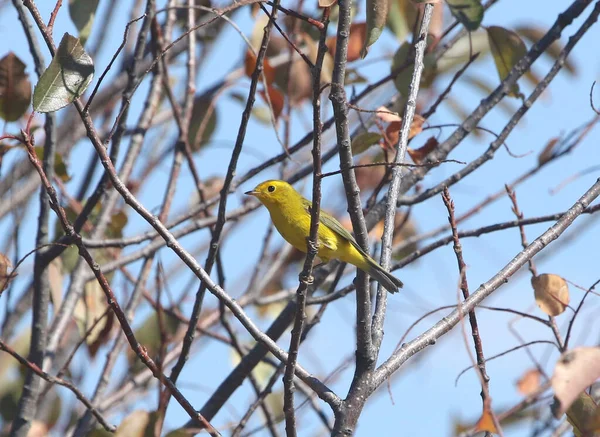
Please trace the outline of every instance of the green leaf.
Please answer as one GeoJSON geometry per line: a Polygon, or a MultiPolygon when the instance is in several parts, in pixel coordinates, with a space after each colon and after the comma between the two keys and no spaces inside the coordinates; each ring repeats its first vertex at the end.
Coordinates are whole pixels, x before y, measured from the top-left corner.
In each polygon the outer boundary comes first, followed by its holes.
{"type": "Polygon", "coordinates": [[[194,101],[190,123],[188,131],[188,139],[190,146],[193,151],[197,151],[207,144],[215,130],[218,122],[216,107],[216,102],[213,101],[214,94],[204,95],[197,96],[194,101]]]}
{"type": "Polygon", "coordinates": [[[361,58],[365,58],[368,52],[368,48],[376,42],[380,36],[387,22],[389,0],[367,0],[366,15],[367,17],[366,22],[367,26],[366,37],[361,53],[361,58]]]}
{"type": "Polygon", "coordinates": [[[445,73],[449,71],[454,70],[458,67],[462,67],[470,59],[472,55],[479,53],[480,55],[475,62],[481,61],[484,57],[483,55],[489,53],[490,49],[489,40],[487,32],[480,28],[479,30],[470,33],[458,39],[454,45],[447,50],[437,63],[437,68],[439,73],[445,73]]]}
{"type": "Polygon", "coordinates": [[[598,407],[592,397],[585,392],[581,392],[566,412],[568,421],[573,427],[573,432],[575,436],[590,435],[588,436],[598,435],[593,432],[598,430],[594,428],[594,421],[597,420],[598,412],[598,407]]]}
{"type": "MultiPolygon", "coordinates": [[[[0,416],[5,423],[10,423],[16,417],[18,410],[18,404],[21,396],[24,378],[20,378],[12,381],[3,381],[3,392],[0,396],[0,416]]],[[[3,357],[4,360],[9,358],[3,357]]]]}
{"type": "Polygon", "coordinates": [[[93,78],[94,68],[91,57],[84,50],[79,39],[65,32],[56,53],[49,66],[41,76],[34,90],[33,103],[34,110],[38,112],[54,112],[64,107],[83,94],[93,78]]]}
{"type": "MultiPolygon", "coordinates": [[[[527,53],[527,49],[524,43],[517,33],[498,26],[491,26],[486,29],[487,31],[490,48],[493,56],[501,82],[507,77],[511,70],[523,56],[527,53]]],[[[510,95],[516,97],[519,95],[519,88],[516,83],[511,90],[510,95]]]]}
{"type": "Polygon", "coordinates": [[[356,84],[363,84],[368,82],[367,78],[362,75],[355,69],[347,69],[346,72],[345,80],[345,84],[346,86],[356,84]]]}
{"type": "MultiPolygon", "coordinates": [[[[410,59],[409,56],[413,57],[410,43],[404,42],[398,49],[393,58],[391,69],[392,72],[399,70],[394,80],[396,88],[404,97],[408,96],[408,91],[412,78],[414,67],[414,59],[410,59]]],[[[426,54],[423,60],[424,67],[421,79],[420,86],[423,89],[429,88],[433,82],[438,72],[437,63],[434,54],[426,54]]]]}
{"type": "Polygon", "coordinates": [[[158,412],[150,412],[142,410],[135,410],[126,417],[123,420],[115,432],[114,437],[142,437],[154,435],[154,428],[158,416],[158,412]]]}
{"type": "MultiPolygon", "coordinates": [[[[135,335],[140,344],[145,347],[149,356],[154,359],[161,346],[161,340],[159,320],[156,312],[152,312],[148,317],[135,331],[135,335]]],[[[162,315],[166,333],[170,337],[175,333],[180,323],[176,317],[164,312],[162,315]]],[[[145,368],[145,365],[141,362],[136,354],[133,350],[128,349],[127,356],[129,362],[135,371],[145,368]]]]}
{"type": "Polygon", "coordinates": [[[474,31],[478,29],[484,16],[484,9],[479,0],[446,0],[452,14],[457,20],[463,24],[468,31],[474,31]]]}
{"type": "Polygon", "coordinates": [[[31,84],[25,71],[26,66],[14,53],[10,52],[0,60],[0,115],[5,121],[10,122],[16,121],[23,116],[30,104],[31,100],[31,84]]]}
{"type": "Polygon", "coordinates": [[[84,46],[91,32],[94,19],[99,0],[69,0],[69,14],[72,20],[79,32],[79,39],[84,46]]]}
{"type": "Polygon", "coordinates": [[[120,210],[112,215],[111,219],[106,232],[108,238],[121,238],[123,235],[123,228],[127,225],[128,221],[128,217],[124,210],[120,210]]]}
{"type": "MultiPolygon", "coordinates": [[[[54,170],[55,174],[61,181],[66,182],[70,181],[71,177],[68,173],[66,165],[62,157],[59,153],[55,153],[54,158],[54,170]]],[[[44,146],[36,146],[35,149],[36,155],[40,161],[44,159],[44,146]]]]}
{"type": "Polygon", "coordinates": [[[387,20],[387,27],[395,34],[398,41],[404,41],[406,37],[412,30],[410,22],[414,21],[417,14],[415,6],[411,2],[410,0],[391,0],[390,2],[387,20]]]}
{"type": "Polygon", "coordinates": [[[373,132],[363,132],[355,137],[352,141],[351,148],[354,156],[362,153],[372,146],[379,143],[382,138],[381,134],[373,132]]]}

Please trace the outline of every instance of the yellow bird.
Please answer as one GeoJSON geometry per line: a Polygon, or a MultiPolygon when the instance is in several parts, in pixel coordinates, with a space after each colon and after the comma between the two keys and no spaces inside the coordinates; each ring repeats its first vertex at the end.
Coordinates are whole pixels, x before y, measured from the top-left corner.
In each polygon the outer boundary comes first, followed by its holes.
{"type": "MultiPolygon", "coordinates": [[[[279,180],[269,180],[259,184],[254,190],[246,192],[245,194],[255,196],[268,210],[275,227],[285,240],[297,249],[305,253],[307,249],[307,239],[310,230],[311,212],[312,202],[302,197],[289,183],[279,180]]],[[[335,259],[351,264],[370,275],[390,292],[397,292],[399,287],[404,286],[401,281],[385,270],[362,249],[351,234],[332,216],[321,210],[318,232],[318,256],[324,262],[335,259]]]]}

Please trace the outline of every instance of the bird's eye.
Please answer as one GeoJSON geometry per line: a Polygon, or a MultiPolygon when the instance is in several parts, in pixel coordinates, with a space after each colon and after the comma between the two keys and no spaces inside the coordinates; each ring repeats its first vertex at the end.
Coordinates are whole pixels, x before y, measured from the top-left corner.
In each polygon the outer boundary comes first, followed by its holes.
{"type": "Polygon", "coordinates": [[[274,192],[275,190],[275,186],[271,185],[267,187],[269,193],[270,192],[274,192]]]}

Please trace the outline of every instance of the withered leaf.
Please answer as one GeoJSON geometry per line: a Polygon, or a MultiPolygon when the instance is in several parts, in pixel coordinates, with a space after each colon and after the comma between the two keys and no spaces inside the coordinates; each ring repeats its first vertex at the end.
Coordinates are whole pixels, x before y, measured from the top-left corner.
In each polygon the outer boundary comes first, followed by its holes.
{"type": "Polygon", "coordinates": [[[541,375],[538,369],[530,369],[524,373],[522,377],[516,383],[519,393],[526,396],[532,394],[540,387],[541,375]]]}
{"type": "Polygon", "coordinates": [[[564,312],[570,300],[568,286],[565,280],[560,276],[553,274],[542,274],[530,279],[534,289],[535,301],[543,312],[550,316],[556,316],[564,312]]]}
{"type": "Polygon", "coordinates": [[[16,121],[23,116],[30,104],[32,91],[31,84],[25,71],[26,66],[14,53],[10,52],[0,60],[0,116],[8,122],[12,122],[16,121]]]}
{"type": "Polygon", "coordinates": [[[429,153],[436,149],[439,144],[438,140],[434,137],[430,137],[423,146],[417,149],[408,148],[407,151],[411,158],[416,164],[420,164],[425,158],[429,153]]]}

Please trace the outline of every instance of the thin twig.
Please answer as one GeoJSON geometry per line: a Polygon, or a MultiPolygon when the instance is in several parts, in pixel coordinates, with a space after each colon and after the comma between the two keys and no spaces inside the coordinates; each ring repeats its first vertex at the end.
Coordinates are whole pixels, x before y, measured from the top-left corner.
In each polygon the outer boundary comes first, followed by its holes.
{"type": "MultiPolygon", "coordinates": [[[[519,221],[523,218],[523,214],[519,208],[515,192],[506,184],[505,189],[513,205],[512,210],[519,221]]],[[[549,325],[555,337],[561,351],[564,351],[562,338],[554,317],[549,315],[549,325]]],[[[522,246],[524,250],[528,245],[527,239],[524,227],[521,223],[519,227],[522,246]]],[[[533,278],[537,277],[537,271],[533,259],[529,259],[528,264],[529,270],[533,278]]]]}
{"type": "MultiPolygon", "coordinates": [[[[459,237],[455,217],[455,208],[448,189],[443,190],[442,199],[448,211],[448,220],[452,231],[453,241],[453,247],[457,262],[460,279],[460,287],[464,300],[468,299],[470,294],[466,272],[467,267],[463,257],[462,246],[459,237]]],[[[481,382],[481,394],[484,410],[490,405],[491,399],[489,393],[489,377],[487,373],[485,364],[486,360],[484,355],[482,342],[479,331],[475,310],[474,309],[468,312],[472,336],[475,350],[477,367],[481,382]]],[[[497,417],[493,419],[497,422],[497,417]]],[[[498,429],[499,425],[495,424],[498,429]]]]}
{"type": "Polygon", "coordinates": [[[292,330],[287,362],[283,378],[284,386],[284,411],[286,427],[286,433],[288,437],[297,437],[297,428],[294,407],[294,396],[295,386],[293,378],[306,316],[305,309],[308,289],[314,280],[312,276],[313,264],[319,245],[318,237],[321,195],[321,136],[322,132],[321,113],[321,72],[325,56],[327,52],[326,40],[330,9],[325,7],[322,20],[323,26],[320,36],[316,61],[312,68],[313,108],[313,129],[314,135],[312,152],[313,162],[313,179],[312,202],[310,209],[310,228],[307,240],[307,253],[302,271],[299,277],[299,285],[296,292],[296,313],[292,330]]]}
{"type": "Polygon", "coordinates": [[[582,298],[571,319],[568,326],[567,333],[565,337],[564,345],[564,349],[567,350],[572,331],[573,326],[576,318],[584,304],[585,300],[589,294],[593,291],[598,284],[600,284],[600,280],[598,280],[588,289],[582,298]]]}
{"type": "MultiPolygon", "coordinates": [[[[497,354],[487,358],[485,361],[486,363],[506,355],[522,348],[531,346],[537,344],[546,344],[553,345],[558,348],[558,346],[555,342],[548,340],[537,340],[522,344],[521,344],[497,354]]],[[[460,378],[464,374],[469,370],[476,367],[472,365],[467,367],[460,372],[455,379],[455,386],[457,386],[460,378]]]]}
{"type": "Polygon", "coordinates": [[[49,32],[51,36],[53,32],[54,23],[60,8],[62,5],[62,0],[57,0],[57,1],[53,10],[50,16],[50,18],[47,26],[48,28],[48,32],[49,32]]]}
{"type": "MultiPolygon", "coordinates": [[[[330,96],[333,108],[337,141],[339,149],[340,169],[347,169],[341,173],[348,205],[348,211],[357,242],[364,250],[368,250],[368,235],[360,199],[360,190],[357,184],[354,171],[350,168],[353,163],[348,115],[348,101],[344,87],[348,54],[348,49],[351,21],[351,5],[348,0],[338,2],[339,8],[338,25],[336,37],[336,46],[330,96]]],[[[363,377],[374,366],[375,358],[371,334],[371,301],[366,274],[357,269],[356,284],[356,366],[352,384],[344,403],[344,408],[336,412],[333,435],[352,434],[366,398],[364,397],[360,387],[365,381],[363,377]],[[358,395],[363,400],[355,403],[351,400],[358,395]],[[353,404],[351,409],[346,408],[348,403],[353,404]]]]}
{"type": "MultiPolygon", "coordinates": [[[[415,115],[418,95],[421,78],[424,68],[424,60],[430,23],[434,8],[434,4],[428,2],[425,6],[420,24],[418,35],[414,42],[414,68],[402,117],[398,140],[398,144],[394,145],[395,155],[393,161],[396,165],[404,163],[409,141],[410,128],[415,115]]],[[[392,252],[393,236],[395,228],[396,206],[400,188],[403,178],[403,167],[395,166],[389,170],[391,176],[387,196],[384,219],[384,228],[382,238],[380,264],[384,269],[389,269],[392,252]]],[[[371,328],[376,357],[378,356],[384,333],[383,328],[387,304],[387,291],[380,284],[377,289],[373,319],[371,328]]]]}

